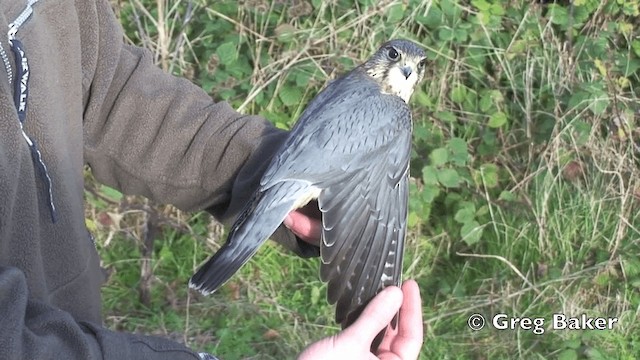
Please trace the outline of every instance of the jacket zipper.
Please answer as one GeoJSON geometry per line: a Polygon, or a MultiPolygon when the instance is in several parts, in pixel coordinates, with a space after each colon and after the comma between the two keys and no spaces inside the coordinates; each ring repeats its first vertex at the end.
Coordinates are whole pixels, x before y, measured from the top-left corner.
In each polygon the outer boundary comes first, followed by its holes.
{"type": "MultiPolygon", "coordinates": [[[[29,0],[25,8],[18,16],[9,26],[9,30],[7,34],[9,39],[12,40],[20,27],[31,15],[33,11],[32,6],[40,0],[29,0]]],[[[4,65],[7,75],[9,84],[12,84],[13,80],[13,70],[10,63],[8,56],[0,41],[0,57],[4,65]]]]}

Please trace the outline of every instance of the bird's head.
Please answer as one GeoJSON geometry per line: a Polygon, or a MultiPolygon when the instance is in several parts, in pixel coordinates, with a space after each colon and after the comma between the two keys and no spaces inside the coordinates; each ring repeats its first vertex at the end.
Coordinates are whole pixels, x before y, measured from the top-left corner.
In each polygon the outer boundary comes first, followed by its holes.
{"type": "Polygon", "coordinates": [[[426,64],[426,54],[422,48],[414,42],[406,40],[391,40],[382,45],[370,59],[365,62],[362,66],[368,74],[379,83],[385,93],[400,96],[407,104],[416,86],[421,81],[424,75],[426,64]]]}

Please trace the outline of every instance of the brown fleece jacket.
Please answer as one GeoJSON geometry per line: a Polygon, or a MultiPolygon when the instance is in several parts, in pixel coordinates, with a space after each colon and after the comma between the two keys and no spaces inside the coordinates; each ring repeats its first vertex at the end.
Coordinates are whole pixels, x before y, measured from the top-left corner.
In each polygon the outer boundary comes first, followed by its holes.
{"type": "MultiPolygon", "coordinates": [[[[38,144],[52,181],[53,202],[57,212],[57,222],[53,224],[48,203],[46,182],[39,172],[21,130],[7,73],[0,64],[0,357],[11,359],[196,359],[197,355],[181,345],[167,340],[108,331],[101,326],[100,286],[103,281],[97,253],[84,224],[83,201],[83,165],[88,163],[98,180],[127,194],[139,194],[161,203],[171,203],[185,210],[207,209],[226,222],[234,217],[256,184],[270,157],[286,135],[260,118],[238,114],[225,103],[214,103],[207,94],[186,80],[167,75],[153,65],[149,52],[123,44],[123,34],[106,0],[41,0],[33,6],[33,13],[17,32],[16,37],[22,44],[29,65],[28,104],[24,126],[26,134],[38,144]]],[[[16,67],[6,35],[9,26],[26,7],[27,0],[0,2],[0,43],[6,51],[14,74],[16,67]]],[[[280,231],[279,240],[301,255],[313,255],[316,248],[301,246],[290,232],[280,231]]]]}

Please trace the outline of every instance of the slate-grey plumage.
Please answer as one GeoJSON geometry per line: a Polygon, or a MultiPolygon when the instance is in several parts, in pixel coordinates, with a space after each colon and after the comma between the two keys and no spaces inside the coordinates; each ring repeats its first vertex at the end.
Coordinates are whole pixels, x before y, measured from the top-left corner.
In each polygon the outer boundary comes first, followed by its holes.
{"type": "Polygon", "coordinates": [[[311,101],[290,133],[288,138],[272,160],[251,200],[232,227],[226,242],[217,253],[204,264],[191,279],[190,286],[206,294],[213,292],[226,281],[256,252],[259,247],[280,225],[289,212],[304,205],[316,198],[322,215],[321,265],[320,278],[328,284],[328,301],[336,306],[336,320],[345,327],[352,323],[372,297],[387,285],[400,285],[407,214],[409,161],[411,148],[411,113],[407,103],[416,85],[422,80],[426,61],[424,51],[415,43],[405,40],[393,40],[386,43],[366,62],[332,82],[311,101]]]}

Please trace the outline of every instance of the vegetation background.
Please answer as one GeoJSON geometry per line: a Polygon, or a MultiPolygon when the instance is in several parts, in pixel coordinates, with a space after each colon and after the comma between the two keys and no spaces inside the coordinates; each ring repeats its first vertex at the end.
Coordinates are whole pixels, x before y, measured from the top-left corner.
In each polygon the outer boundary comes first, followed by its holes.
{"type": "MultiPolygon", "coordinates": [[[[426,81],[413,97],[414,131],[409,224],[404,277],[416,279],[422,288],[425,334],[424,359],[488,359],[511,358],[542,359],[634,359],[640,352],[640,288],[639,145],[637,92],[640,81],[639,1],[603,1],[583,0],[551,2],[480,0],[461,1],[281,0],[210,1],[200,0],[111,0],[130,42],[149,48],[162,69],[198,83],[217,100],[226,100],[242,112],[262,115],[281,128],[290,128],[309,100],[331,79],[355,67],[388,38],[410,38],[424,45],[429,59],[426,81]],[[523,329],[500,331],[489,326],[473,333],[466,322],[474,312],[490,317],[500,312],[516,317],[545,317],[545,333],[538,335],[523,329]],[[611,331],[566,331],[550,329],[552,314],[619,317],[619,324],[611,331]]],[[[97,236],[99,249],[111,276],[103,292],[106,323],[110,328],[166,336],[229,359],[290,359],[311,342],[338,331],[331,306],[325,302],[325,287],[318,279],[318,260],[301,260],[272,245],[266,246],[216,295],[205,298],[187,290],[187,282],[194,269],[225,240],[224,228],[205,214],[188,214],[96,184],[87,172],[87,224],[97,236]]]]}

